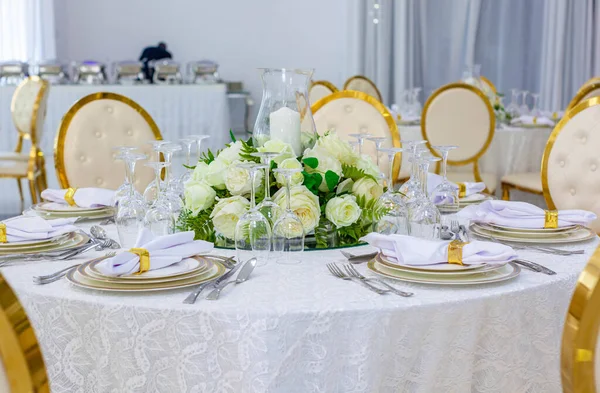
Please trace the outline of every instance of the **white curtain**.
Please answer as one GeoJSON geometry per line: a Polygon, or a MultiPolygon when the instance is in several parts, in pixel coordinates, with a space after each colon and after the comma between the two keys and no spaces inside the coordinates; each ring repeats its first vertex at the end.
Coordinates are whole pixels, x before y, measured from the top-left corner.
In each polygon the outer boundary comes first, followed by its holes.
{"type": "Polygon", "coordinates": [[[423,87],[422,101],[435,89],[444,84],[459,80],[464,64],[482,64],[482,74],[494,82],[499,91],[509,95],[510,88],[518,88],[541,94],[542,107],[549,109],[563,109],[584,81],[600,72],[600,17],[599,0],[451,0],[353,0],[348,4],[353,10],[350,25],[354,27],[349,42],[349,50],[352,54],[351,73],[363,74],[373,79],[380,89],[387,104],[395,102],[400,91],[412,87],[423,87]]]}
{"type": "Polygon", "coordinates": [[[55,28],[54,23],[54,0],[0,0],[0,61],[9,61],[14,60],[32,62],[36,62],[46,59],[53,59],[56,55],[55,28]]]}

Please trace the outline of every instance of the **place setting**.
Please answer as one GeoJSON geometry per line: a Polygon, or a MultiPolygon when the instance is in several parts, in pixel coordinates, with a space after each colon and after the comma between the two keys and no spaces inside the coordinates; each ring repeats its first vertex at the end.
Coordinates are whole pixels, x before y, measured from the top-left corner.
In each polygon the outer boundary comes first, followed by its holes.
{"type": "Polygon", "coordinates": [[[48,219],[55,219],[76,217],[78,222],[89,220],[98,220],[113,217],[115,213],[114,204],[115,191],[98,188],[69,188],[67,189],[47,189],[41,192],[41,196],[44,201],[40,203],[33,205],[22,214],[27,215],[36,215],[48,219]]]}

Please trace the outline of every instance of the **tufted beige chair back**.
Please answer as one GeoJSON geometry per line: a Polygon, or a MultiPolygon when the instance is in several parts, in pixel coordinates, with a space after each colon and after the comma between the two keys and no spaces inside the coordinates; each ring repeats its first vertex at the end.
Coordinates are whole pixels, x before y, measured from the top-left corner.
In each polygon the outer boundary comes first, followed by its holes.
{"type": "Polygon", "coordinates": [[[311,104],[315,104],[318,100],[338,91],[337,87],[331,83],[327,81],[322,80],[320,81],[316,81],[312,82],[309,91],[309,100],[311,104]]]}
{"type": "Polygon", "coordinates": [[[595,82],[589,83],[583,86],[577,93],[566,108],[566,112],[572,109],[581,102],[593,97],[600,96],[600,80],[595,82]]]}
{"type": "MultiPolygon", "coordinates": [[[[582,102],[570,110],[556,126],[548,140],[542,162],[542,184],[544,197],[549,209],[582,209],[592,211],[600,217],[600,164],[600,157],[598,153],[600,149],[600,97],[595,97],[582,102]]],[[[592,223],[592,228],[596,233],[600,232],[600,218],[592,223]]]]}
{"type": "MultiPolygon", "coordinates": [[[[335,131],[343,140],[356,141],[348,134],[371,134],[375,136],[388,138],[388,145],[400,147],[400,138],[397,126],[391,114],[383,104],[373,97],[363,92],[344,90],[332,94],[316,102],[311,107],[317,131],[321,135],[330,130],[335,131]]],[[[376,160],[376,149],[374,143],[367,140],[363,146],[363,154],[369,155],[375,163],[376,160]]],[[[398,155],[394,162],[394,179],[398,178],[401,162],[401,155],[398,155]]],[[[384,173],[388,172],[388,159],[380,156],[380,166],[384,173]]]]}
{"type": "Polygon", "coordinates": [[[346,81],[344,85],[343,90],[350,90],[363,92],[375,98],[380,102],[382,102],[382,97],[380,92],[375,83],[366,77],[361,75],[357,75],[350,78],[346,81]]]}
{"type": "MultiPolygon", "coordinates": [[[[135,102],[128,98],[119,94],[102,92],[89,95],[82,98],[71,107],[62,120],[55,144],[55,161],[58,179],[62,187],[97,187],[111,189],[117,189],[124,181],[124,163],[115,160],[116,153],[111,149],[118,146],[136,146],[152,160],[154,156],[148,141],[162,139],[159,129],[149,114],[135,102]]],[[[135,182],[136,188],[141,192],[153,178],[152,170],[138,163],[135,182]]]]}
{"type": "Polygon", "coordinates": [[[43,124],[45,119],[47,104],[49,93],[49,83],[37,76],[33,76],[26,79],[18,86],[13,95],[11,105],[12,118],[16,128],[20,135],[19,144],[23,137],[31,139],[34,146],[42,138],[43,132],[43,124]]]}

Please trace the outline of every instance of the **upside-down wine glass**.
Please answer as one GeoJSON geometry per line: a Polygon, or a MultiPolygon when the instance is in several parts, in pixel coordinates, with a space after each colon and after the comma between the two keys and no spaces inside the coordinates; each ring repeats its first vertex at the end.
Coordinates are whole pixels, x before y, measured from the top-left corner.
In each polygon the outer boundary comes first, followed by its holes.
{"type": "Polygon", "coordinates": [[[519,99],[519,94],[520,94],[518,89],[511,89],[511,101],[507,107],[506,108],[506,112],[514,119],[518,118],[520,114],[519,109],[518,101],[519,99]]]}
{"type": "Polygon", "coordinates": [[[449,152],[454,149],[458,148],[458,146],[445,145],[447,146],[433,146],[433,148],[439,152],[442,157],[442,171],[443,179],[430,193],[429,197],[432,202],[438,209],[441,215],[453,214],[459,211],[459,190],[454,183],[450,182],[447,178],[447,163],[449,152]]]}
{"type": "MultiPolygon", "coordinates": [[[[145,189],[143,193],[143,197],[147,205],[150,206],[157,198],[161,188],[164,187],[163,181],[159,177],[158,184],[155,179],[149,183],[145,189]]],[[[160,149],[161,146],[170,143],[170,142],[162,140],[151,140],[145,143],[152,145],[152,149],[155,153],[154,161],[158,162],[162,160],[160,149]]]]}
{"type": "Polygon", "coordinates": [[[234,238],[237,255],[239,261],[244,261],[253,257],[257,257],[257,266],[262,266],[267,264],[272,245],[272,237],[271,226],[268,220],[257,208],[255,200],[257,176],[259,171],[265,169],[268,165],[249,162],[237,164],[237,167],[246,169],[249,173],[251,184],[250,210],[244,213],[236,225],[234,238]]]}
{"type": "Polygon", "coordinates": [[[532,93],[531,95],[533,99],[533,106],[531,110],[530,115],[537,118],[542,116],[542,112],[539,108],[539,102],[540,94],[538,93],[532,93]]]}
{"type": "MultiPolygon", "coordinates": [[[[181,138],[180,141],[184,148],[185,156],[185,161],[186,169],[181,176],[179,180],[180,185],[182,186],[188,181],[189,181],[192,175],[193,171],[191,168],[191,154],[192,146],[198,143],[196,139],[189,137],[181,138]]],[[[179,187],[182,189],[179,191],[183,192],[183,187],[179,187]]]]}
{"type": "Polygon", "coordinates": [[[409,211],[411,235],[427,239],[435,239],[439,237],[441,219],[440,212],[427,196],[427,179],[430,163],[440,161],[440,157],[434,157],[429,154],[425,154],[412,159],[418,163],[421,186],[421,196],[414,203],[409,211]]]}
{"type": "Polygon", "coordinates": [[[184,206],[183,200],[181,199],[177,179],[175,179],[172,173],[173,163],[173,156],[175,152],[182,150],[181,146],[179,144],[171,143],[160,145],[159,150],[162,154],[167,165],[164,170],[164,180],[163,184],[164,190],[164,199],[172,212],[172,213],[176,220],[184,206]]]}
{"type": "Polygon", "coordinates": [[[527,96],[529,93],[528,91],[524,90],[522,91],[521,92],[522,98],[522,102],[519,108],[519,111],[521,116],[525,116],[530,114],[528,105],[527,104],[527,96]]]}
{"type": "Polygon", "coordinates": [[[159,162],[161,158],[160,155],[159,147],[164,144],[170,143],[169,141],[163,140],[151,140],[146,142],[146,144],[148,144],[152,146],[152,150],[156,153],[154,158],[151,158],[159,162]]]}
{"type": "Polygon", "coordinates": [[[389,169],[387,181],[387,190],[378,199],[375,205],[373,231],[384,234],[402,234],[406,235],[410,234],[409,226],[408,213],[406,205],[402,199],[401,194],[394,191],[393,182],[393,173],[394,159],[397,153],[401,152],[405,149],[399,148],[381,148],[378,150],[388,155],[389,165],[389,169]]]}
{"type": "Polygon", "coordinates": [[[380,165],[380,157],[379,152],[382,145],[387,139],[386,137],[380,137],[372,136],[367,138],[365,138],[375,143],[376,151],[376,162],[378,168],[380,165]]]}
{"type": "Polygon", "coordinates": [[[420,195],[421,191],[420,179],[418,175],[418,166],[413,159],[413,158],[418,156],[418,152],[421,145],[426,144],[426,140],[402,140],[401,144],[404,148],[405,153],[408,157],[408,162],[411,163],[411,172],[409,180],[402,184],[399,190],[405,202],[408,204],[416,199],[420,195]]]}
{"type": "Polygon", "coordinates": [[[268,220],[271,227],[283,211],[280,206],[275,203],[271,198],[270,189],[270,171],[272,160],[279,155],[279,153],[267,152],[257,152],[252,154],[252,156],[259,157],[264,167],[265,172],[264,191],[264,195],[263,199],[257,208],[268,220]]]}
{"type": "Polygon", "coordinates": [[[291,208],[291,182],[293,174],[301,172],[301,168],[288,169],[278,168],[273,170],[283,175],[286,181],[285,189],[286,201],[286,209],[277,220],[274,225],[272,230],[273,238],[273,250],[278,253],[277,263],[282,264],[297,264],[301,262],[300,256],[294,254],[301,253],[304,249],[304,239],[305,235],[303,225],[300,219],[291,208]]]}
{"type": "MultiPolygon", "coordinates": [[[[175,222],[175,220],[168,201],[166,197],[166,188],[160,188],[158,195],[151,206],[147,211],[144,218],[144,226],[157,236],[161,236],[173,233],[175,222]]],[[[161,171],[171,165],[170,163],[158,161],[154,161],[148,162],[145,165],[154,169],[156,182],[159,183],[161,171]]]]}
{"type": "Polygon", "coordinates": [[[129,189],[128,194],[122,197],[117,205],[115,221],[120,242],[123,248],[129,248],[134,246],[141,228],[143,228],[146,209],[145,203],[134,187],[135,181],[135,165],[137,161],[146,159],[147,155],[132,152],[128,152],[123,158],[127,164],[126,170],[128,178],[129,189]]]}
{"type": "Polygon", "coordinates": [[[352,137],[357,139],[358,143],[358,151],[359,155],[362,155],[362,149],[364,142],[365,139],[373,136],[373,135],[366,133],[359,133],[357,134],[348,134],[348,136],[352,137]]]}
{"type": "Polygon", "coordinates": [[[136,151],[138,147],[124,146],[119,146],[111,149],[115,152],[114,157],[115,160],[120,160],[124,162],[125,172],[125,178],[123,183],[119,186],[114,195],[112,201],[112,206],[116,206],[116,205],[120,199],[128,194],[130,190],[130,183],[129,185],[130,177],[128,174],[128,164],[126,160],[128,156],[127,153],[132,153],[136,151]]]}
{"type": "Polygon", "coordinates": [[[206,139],[210,138],[210,135],[202,134],[197,134],[195,135],[191,135],[188,137],[195,139],[196,141],[197,157],[196,162],[200,161],[201,155],[201,150],[202,142],[206,139]]]}

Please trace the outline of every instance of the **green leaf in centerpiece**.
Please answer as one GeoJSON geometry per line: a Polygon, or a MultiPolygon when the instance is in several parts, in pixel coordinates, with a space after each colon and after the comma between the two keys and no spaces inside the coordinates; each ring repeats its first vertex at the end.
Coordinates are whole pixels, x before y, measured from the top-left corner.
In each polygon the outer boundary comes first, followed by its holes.
{"type": "Polygon", "coordinates": [[[303,163],[310,167],[310,168],[315,169],[318,167],[319,162],[317,158],[313,157],[303,158],[303,163]]]}
{"type": "Polygon", "coordinates": [[[233,131],[230,129],[229,133],[232,141],[234,144],[237,140],[234,134],[233,135],[233,131]]]}
{"type": "Polygon", "coordinates": [[[325,174],[325,180],[329,190],[331,191],[335,189],[335,187],[338,183],[340,178],[336,173],[330,170],[328,170],[325,174]]]}
{"type": "Polygon", "coordinates": [[[367,174],[362,170],[354,166],[346,165],[342,165],[343,175],[345,178],[349,178],[355,181],[361,178],[366,177],[370,178],[376,181],[378,180],[374,178],[374,177],[368,174],[367,174]]]}
{"type": "Polygon", "coordinates": [[[304,175],[304,180],[303,185],[305,185],[313,194],[318,195],[318,189],[321,184],[323,180],[322,175],[318,173],[316,173],[310,174],[305,171],[302,171],[303,177],[304,175]]]}

